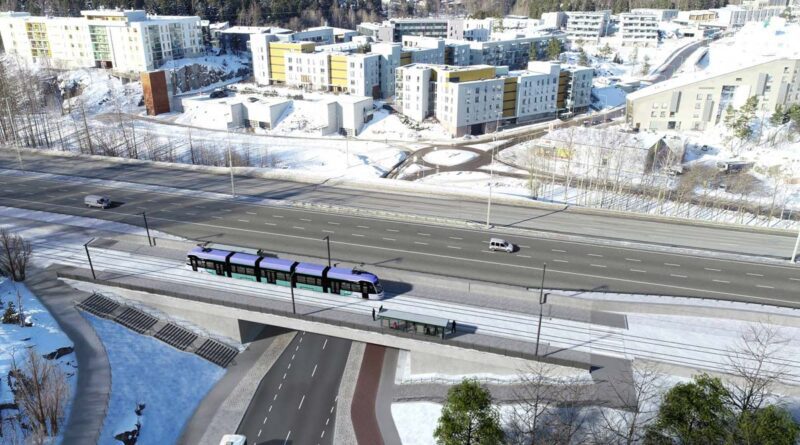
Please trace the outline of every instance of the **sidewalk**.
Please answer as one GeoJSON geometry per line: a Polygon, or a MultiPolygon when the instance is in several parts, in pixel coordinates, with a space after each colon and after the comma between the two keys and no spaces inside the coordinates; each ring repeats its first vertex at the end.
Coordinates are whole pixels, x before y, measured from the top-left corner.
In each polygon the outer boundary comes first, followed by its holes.
{"type": "Polygon", "coordinates": [[[85,299],[89,294],[85,292],[75,290],[58,279],[56,273],[61,267],[50,267],[45,270],[32,270],[25,284],[40,300],[73,343],[78,364],[78,377],[69,417],[65,425],[62,444],[98,444],[106,415],[111,389],[111,369],[104,346],[90,324],[74,306],[74,302],[85,299]]]}
{"type": "Polygon", "coordinates": [[[358,445],[384,445],[376,410],[376,400],[381,380],[381,374],[386,347],[368,344],[365,349],[351,408],[351,415],[358,445]]]}

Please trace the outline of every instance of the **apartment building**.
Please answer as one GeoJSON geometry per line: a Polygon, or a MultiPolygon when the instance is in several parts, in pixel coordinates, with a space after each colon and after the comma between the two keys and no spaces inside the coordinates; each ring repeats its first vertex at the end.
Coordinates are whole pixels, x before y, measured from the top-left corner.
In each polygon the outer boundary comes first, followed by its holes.
{"type": "Polygon", "coordinates": [[[567,22],[567,16],[564,12],[560,11],[554,12],[549,12],[541,14],[541,23],[544,28],[549,28],[560,29],[566,26],[567,22]]]}
{"type": "Polygon", "coordinates": [[[759,99],[759,112],[772,113],[777,105],[787,106],[791,104],[800,103],[800,56],[767,59],[758,63],[699,76],[688,76],[674,78],[637,91],[628,95],[626,99],[626,120],[631,127],[639,129],[680,129],[705,130],[723,121],[728,105],[738,109],[749,97],[755,96],[759,99]]]}
{"type": "Polygon", "coordinates": [[[678,9],[667,9],[645,8],[634,8],[629,11],[635,14],[651,14],[657,16],[657,21],[662,22],[669,22],[678,16],[678,9]]]}
{"type": "Polygon", "coordinates": [[[399,18],[385,21],[381,23],[363,23],[357,26],[357,30],[359,34],[371,37],[377,41],[382,42],[401,42],[404,36],[421,36],[445,39],[463,39],[465,26],[464,19],[430,18],[399,18]]]}
{"type": "Polygon", "coordinates": [[[551,39],[559,40],[562,46],[566,45],[567,37],[563,32],[546,32],[534,37],[500,37],[496,39],[483,42],[469,42],[470,48],[470,65],[477,65],[484,64],[498,66],[507,66],[511,69],[523,69],[530,60],[543,58],[547,51],[547,47],[551,39]]]}
{"type": "Polygon", "coordinates": [[[562,113],[569,113],[573,114],[580,113],[587,111],[592,102],[591,97],[594,68],[577,65],[562,65],[560,73],[556,107],[562,113]]]}
{"type": "Polygon", "coordinates": [[[6,13],[0,16],[0,40],[6,53],[14,55],[29,63],[41,64],[58,68],[68,69],[95,66],[95,56],[87,22],[80,18],[69,18],[35,17],[27,13],[6,13]]]}
{"type": "Polygon", "coordinates": [[[289,42],[313,42],[319,45],[326,45],[338,43],[345,43],[351,41],[353,37],[358,35],[358,32],[351,30],[326,26],[307,28],[306,30],[295,32],[277,36],[279,40],[289,42]]]}
{"type": "MultiPolygon", "coordinates": [[[[396,84],[396,104],[399,111],[411,119],[421,121],[433,115],[453,137],[495,131],[499,125],[512,124],[555,118],[558,111],[559,91],[563,77],[572,79],[573,73],[568,70],[564,76],[558,63],[531,62],[522,70],[509,70],[505,67],[482,65],[461,67],[440,65],[414,64],[398,68],[396,84]]],[[[591,75],[591,69],[584,69],[577,73],[576,82],[582,82],[585,74],[591,75]]],[[[591,89],[590,85],[588,90],[580,89],[588,100],[591,89]]]]}
{"type": "Polygon", "coordinates": [[[658,18],[655,14],[641,12],[635,13],[632,12],[628,13],[623,13],[619,14],[619,28],[618,33],[623,46],[640,46],[653,47],[658,45],[658,18]]]}
{"type": "Polygon", "coordinates": [[[339,52],[316,52],[314,42],[293,42],[271,41],[264,35],[255,35],[251,44],[253,59],[254,76],[256,83],[261,85],[282,84],[313,90],[327,91],[361,96],[380,97],[380,55],[339,52]]]}
{"type": "Polygon", "coordinates": [[[91,10],[81,12],[82,18],[33,17],[27,14],[11,14],[0,17],[0,33],[6,51],[32,63],[48,63],[53,66],[66,68],[93,67],[111,68],[123,72],[139,72],[157,69],[168,61],[199,55],[203,48],[201,24],[199,17],[179,17],[149,16],[142,10],[91,10]]]}
{"type": "Polygon", "coordinates": [[[576,41],[595,42],[599,41],[599,38],[607,34],[610,23],[611,10],[604,10],[602,11],[574,11],[566,12],[567,19],[566,30],[569,40],[574,42],[576,41]]]}
{"type": "Polygon", "coordinates": [[[709,10],[691,10],[689,11],[679,11],[678,16],[673,21],[683,24],[692,25],[708,24],[716,21],[717,17],[716,12],[709,10]]]}
{"type": "Polygon", "coordinates": [[[733,5],[727,5],[723,8],[717,8],[710,10],[716,13],[717,18],[715,23],[728,28],[738,28],[743,26],[749,22],[759,22],[782,14],[785,8],[780,6],[756,7],[733,5]]]}

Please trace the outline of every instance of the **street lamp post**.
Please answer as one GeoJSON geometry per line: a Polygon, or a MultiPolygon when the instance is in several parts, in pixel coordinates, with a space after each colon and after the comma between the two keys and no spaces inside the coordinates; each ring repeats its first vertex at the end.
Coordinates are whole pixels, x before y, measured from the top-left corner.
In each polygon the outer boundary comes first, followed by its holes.
{"type": "Polygon", "coordinates": [[[327,250],[328,266],[331,267],[331,262],[330,243],[330,236],[326,236],[322,239],[327,241],[327,250]]]}
{"type": "Polygon", "coordinates": [[[541,329],[543,312],[543,306],[546,302],[548,294],[544,294],[543,289],[544,289],[544,285],[546,269],[546,264],[544,262],[542,272],[542,280],[540,289],[539,304],[539,316],[537,329],[536,346],[535,355],[538,359],[539,353],[539,349],[541,329]]]}
{"type": "Polygon", "coordinates": [[[494,145],[491,149],[492,151],[491,155],[490,168],[490,175],[489,192],[487,206],[487,211],[486,224],[485,228],[488,230],[491,226],[490,220],[491,212],[492,187],[493,179],[494,150],[494,145]]]}
{"type": "Polygon", "coordinates": [[[94,280],[96,280],[96,277],[92,262],[88,248],[88,245],[92,242],[93,242],[95,238],[93,238],[84,244],[85,249],[90,267],[91,272],[94,280]]]}
{"type": "Polygon", "coordinates": [[[146,212],[143,211],[142,213],[147,236],[149,245],[152,247],[153,246],[153,242],[149,231],[149,226],[146,217],[146,212]]]}
{"type": "Polygon", "coordinates": [[[800,227],[798,231],[798,236],[794,247],[793,252],[791,259],[791,263],[795,263],[796,259],[797,259],[798,249],[800,246],[800,227]]]}
{"type": "Polygon", "coordinates": [[[232,154],[231,149],[230,142],[229,140],[227,146],[228,152],[229,164],[230,176],[232,195],[233,198],[237,197],[236,196],[235,190],[234,177],[232,161],[232,154]]]}
{"type": "Polygon", "coordinates": [[[297,315],[296,314],[296,310],[294,292],[294,290],[295,274],[293,270],[290,275],[290,291],[291,295],[292,305],[293,314],[297,315]]]}

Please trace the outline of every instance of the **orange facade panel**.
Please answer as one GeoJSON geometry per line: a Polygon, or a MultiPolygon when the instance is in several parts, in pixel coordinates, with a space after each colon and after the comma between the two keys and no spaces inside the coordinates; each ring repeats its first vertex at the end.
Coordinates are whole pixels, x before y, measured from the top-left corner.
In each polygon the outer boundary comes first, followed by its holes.
{"type": "Polygon", "coordinates": [[[156,115],[170,112],[169,95],[166,79],[166,75],[164,71],[153,71],[151,72],[142,72],[141,77],[144,100],[148,115],[156,115]]]}

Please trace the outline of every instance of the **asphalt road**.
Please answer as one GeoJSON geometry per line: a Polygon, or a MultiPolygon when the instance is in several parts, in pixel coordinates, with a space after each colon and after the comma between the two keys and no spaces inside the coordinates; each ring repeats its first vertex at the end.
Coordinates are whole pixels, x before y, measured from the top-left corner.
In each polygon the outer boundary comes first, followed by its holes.
{"type": "Polygon", "coordinates": [[[460,229],[331,214],[322,212],[269,207],[217,199],[118,189],[113,192],[113,200],[123,202],[119,207],[104,210],[84,208],[82,199],[86,194],[104,192],[98,186],[5,176],[0,176],[0,205],[86,216],[142,225],[141,211],[146,211],[151,228],[197,240],[206,240],[261,249],[281,254],[325,257],[324,237],[330,235],[333,261],[345,264],[376,264],[397,269],[522,286],[539,287],[542,263],[548,263],[546,287],[584,290],[591,289],[624,292],[704,297],[795,306],[800,305],[800,267],[775,265],[690,256],[576,242],[513,236],[505,237],[521,247],[513,255],[485,250],[491,233],[482,230],[460,229]]]}
{"type": "Polygon", "coordinates": [[[246,436],[250,444],[288,445],[292,444],[315,445],[332,444],[336,398],[351,344],[349,340],[301,332],[293,340],[263,378],[258,387],[237,432],[246,436]]]}
{"type": "MultiPolygon", "coordinates": [[[[707,227],[640,219],[626,215],[607,215],[587,214],[573,208],[534,208],[494,203],[491,220],[495,226],[513,227],[638,242],[788,258],[795,242],[792,234],[776,235],[714,227],[707,227]]],[[[486,202],[482,200],[444,198],[423,194],[414,195],[395,193],[388,189],[363,191],[332,186],[243,177],[236,177],[236,193],[264,198],[289,200],[381,210],[398,211],[420,215],[455,218],[484,222],[486,218],[486,202]]],[[[25,170],[174,187],[230,194],[230,181],[229,176],[172,169],[145,164],[124,164],[101,160],[91,160],[22,153],[25,170]]],[[[9,150],[0,150],[0,166],[11,169],[18,168],[16,152],[9,150]]],[[[93,191],[118,194],[106,188],[93,191]]],[[[0,184],[7,180],[0,177],[0,184]]]]}

